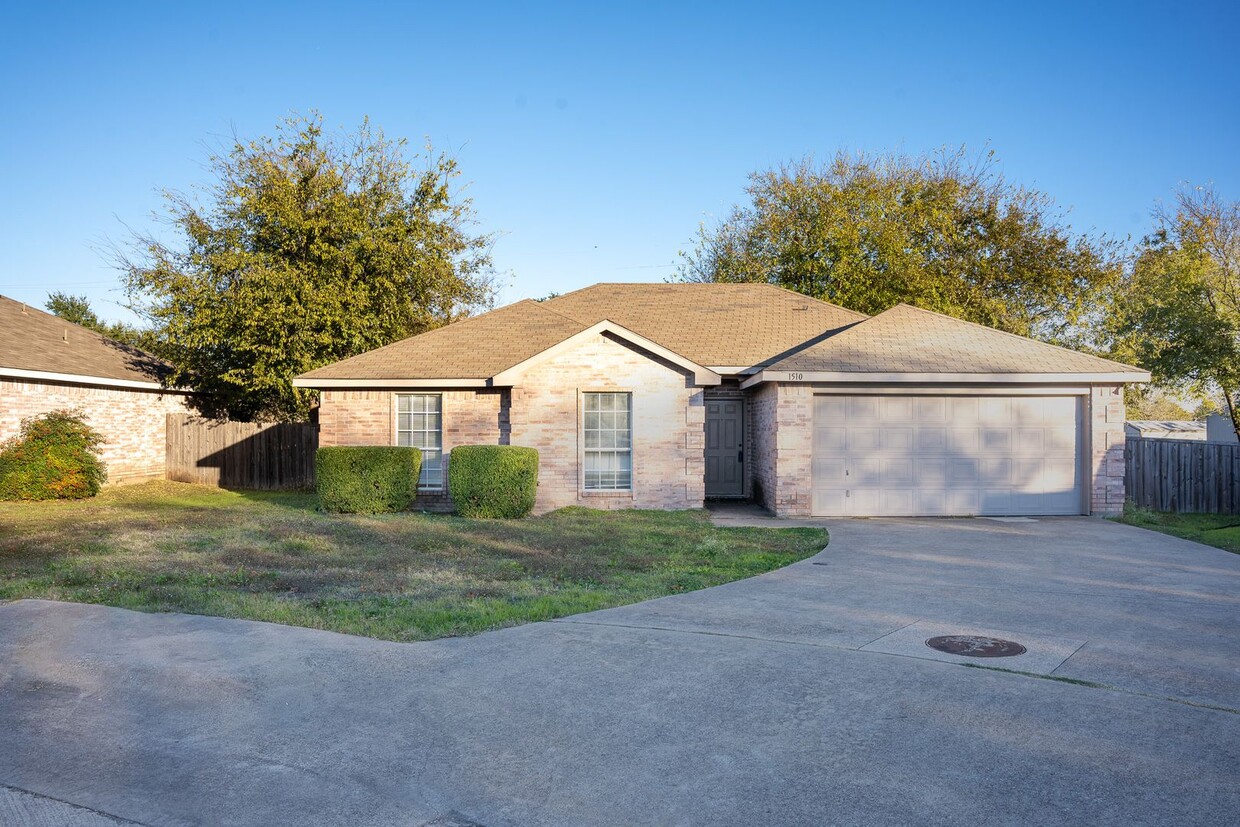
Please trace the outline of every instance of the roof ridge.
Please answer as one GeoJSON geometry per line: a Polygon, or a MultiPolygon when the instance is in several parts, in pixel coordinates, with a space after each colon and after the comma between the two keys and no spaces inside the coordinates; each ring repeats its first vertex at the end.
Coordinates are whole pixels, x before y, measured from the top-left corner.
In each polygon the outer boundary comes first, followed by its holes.
{"type": "Polygon", "coordinates": [[[1037,339],[1030,336],[1025,336],[957,317],[944,313],[923,308],[904,302],[900,302],[871,318],[876,318],[897,308],[902,307],[975,327],[1011,338],[1026,342],[1031,342],[1071,354],[1086,356],[1108,362],[1138,371],[1144,371],[1144,368],[1104,357],[1037,339]]]}

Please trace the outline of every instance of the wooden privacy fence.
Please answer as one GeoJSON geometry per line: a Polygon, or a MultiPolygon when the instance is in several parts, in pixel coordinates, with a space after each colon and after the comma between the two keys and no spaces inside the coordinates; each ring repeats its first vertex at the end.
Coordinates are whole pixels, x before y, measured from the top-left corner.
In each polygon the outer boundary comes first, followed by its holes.
{"type": "Polygon", "coordinates": [[[166,474],[168,479],[223,487],[273,490],[311,488],[314,484],[314,460],[318,441],[317,426],[311,423],[265,424],[234,422],[213,422],[185,414],[169,414],[167,418],[166,474]]]}
{"type": "Polygon", "coordinates": [[[1139,507],[1163,512],[1239,514],[1240,508],[1240,445],[1186,440],[1152,439],[1135,438],[1126,440],[1125,458],[1126,462],[1125,486],[1127,498],[1139,507]]]}

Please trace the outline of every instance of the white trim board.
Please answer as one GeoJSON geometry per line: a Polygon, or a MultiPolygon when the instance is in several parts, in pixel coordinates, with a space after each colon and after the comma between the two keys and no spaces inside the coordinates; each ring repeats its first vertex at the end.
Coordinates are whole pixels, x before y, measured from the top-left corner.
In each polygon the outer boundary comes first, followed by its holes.
{"type": "Polygon", "coordinates": [[[765,370],[744,381],[740,387],[746,388],[762,382],[773,382],[803,384],[808,383],[826,383],[969,384],[1094,384],[1148,382],[1151,376],[1148,372],[1066,373],[918,373],[821,371],[765,370]]]}
{"type": "Polygon", "coordinates": [[[163,392],[185,394],[190,392],[179,388],[167,388],[156,382],[118,379],[85,375],[38,371],[4,367],[0,367],[0,377],[32,380],[130,389],[157,390],[163,392]]]}
{"type": "Polygon", "coordinates": [[[292,380],[293,387],[327,390],[346,389],[373,389],[377,390],[411,388],[484,388],[489,386],[489,382],[485,379],[321,379],[297,377],[292,380]]]}

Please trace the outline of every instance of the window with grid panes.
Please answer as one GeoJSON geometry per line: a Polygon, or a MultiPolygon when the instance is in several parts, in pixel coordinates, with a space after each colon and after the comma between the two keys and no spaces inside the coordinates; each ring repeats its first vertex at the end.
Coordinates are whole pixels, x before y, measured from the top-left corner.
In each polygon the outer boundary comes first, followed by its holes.
{"type": "Polygon", "coordinates": [[[397,398],[397,445],[417,447],[421,450],[422,459],[419,488],[428,491],[438,491],[443,489],[442,434],[442,403],[440,394],[400,394],[397,398]]]}
{"type": "Polygon", "coordinates": [[[626,392],[586,392],[583,397],[584,486],[586,490],[609,491],[631,490],[632,478],[631,435],[631,394],[626,392]]]}

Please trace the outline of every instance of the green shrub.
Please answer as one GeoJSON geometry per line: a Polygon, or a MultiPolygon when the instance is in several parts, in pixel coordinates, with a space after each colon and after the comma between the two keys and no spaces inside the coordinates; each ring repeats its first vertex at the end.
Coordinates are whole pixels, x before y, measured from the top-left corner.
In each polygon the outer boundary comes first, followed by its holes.
{"type": "Polygon", "coordinates": [[[449,489],[459,515],[467,517],[513,519],[527,515],[533,509],[538,479],[538,451],[532,448],[498,445],[457,446],[452,449],[448,467],[449,489]]]}
{"type": "Polygon", "coordinates": [[[80,499],[96,495],[107,478],[106,467],[99,457],[97,449],[104,441],[101,435],[87,425],[80,413],[68,410],[56,410],[23,421],[19,433],[0,445],[0,500],[80,499]]]}
{"type": "Polygon", "coordinates": [[[322,508],[329,512],[371,514],[406,510],[416,496],[421,464],[421,451],[412,447],[370,446],[320,447],[316,454],[316,487],[322,508]]]}

